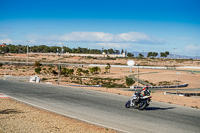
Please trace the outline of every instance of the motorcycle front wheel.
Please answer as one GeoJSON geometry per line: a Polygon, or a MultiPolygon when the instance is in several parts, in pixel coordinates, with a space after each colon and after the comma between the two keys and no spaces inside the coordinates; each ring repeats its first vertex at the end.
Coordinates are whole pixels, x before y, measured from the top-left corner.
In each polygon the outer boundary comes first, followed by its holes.
{"type": "Polygon", "coordinates": [[[147,106],[147,101],[145,100],[140,100],[139,103],[139,108],[137,109],[141,110],[145,109],[147,106]]]}
{"type": "Polygon", "coordinates": [[[128,101],[127,102],[125,105],[126,108],[130,108],[130,103],[131,101],[130,100],[128,101]]]}

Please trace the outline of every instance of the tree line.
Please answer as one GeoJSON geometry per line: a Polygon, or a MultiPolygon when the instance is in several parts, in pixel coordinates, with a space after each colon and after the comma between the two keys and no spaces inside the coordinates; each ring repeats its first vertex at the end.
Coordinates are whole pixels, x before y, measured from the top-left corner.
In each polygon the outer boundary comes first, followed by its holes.
{"type": "MultiPolygon", "coordinates": [[[[148,52],[147,57],[148,58],[154,58],[158,56],[158,52],[148,52]]],[[[169,54],[169,52],[167,51],[163,52],[160,52],[160,57],[162,57],[166,58],[169,54]]],[[[130,53],[127,53],[127,57],[131,57],[129,58],[134,57],[134,54],[130,53]]],[[[140,53],[139,54],[138,58],[139,57],[140,58],[144,58],[144,55],[140,53]]]]}
{"type": "MultiPolygon", "coordinates": [[[[29,52],[38,53],[58,53],[56,52],[63,53],[67,53],[65,52],[74,53],[92,54],[102,54],[102,52],[105,52],[107,54],[120,54],[125,53],[126,56],[130,58],[134,57],[134,54],[130,53],[127,53],[127,51],[122,49],[121,51],[119,50],[111,49],[113,48],[107,49],[103,49],[101,50],[97,49],[81,48],[82,47],[74,48],[70,48],[65,46],[61,47],[55,46],[51,46],[41,45],[37,46],[33,45],[35,46],[28,46],[29,52]]],[[[14,45],[10,44],[5,47],[0,47],[0,54],[9,53],[27,53],[27,46],[23,45],[14,45]]],[[[156,52],[148,52],[147,57],[148,58],[154,58],[158,56],[158,53],[156,52]]],[[[166,58],[169,54],[169,52],[167,51],[160,53],[160,57],[164,57],[166,58]]],[[[138,58],[144,58],[144,55],[140,53],[139,54],[138,58]]]]}
{"type": "MultiPolygon", "coordinates": [[[[105,52],[107,54],[120,54],[124,53],[124,52],[123,48],[120,52],[120,50],[111,49],[113,48],[107,49],[103,49],[101,50],[97,49],[81,48],[82,47],[75,48],[71,48],[64,46],[63,47],[53,46],[40,45],[38,46],[28,46],[29,52],[38,53],[58,53],[56,52],[62,53],[60,52],[65,53],[67,52],[72,53],[77,53],[94,54],[102,54],[100,53],[105,52]]],[[[3,53],[27,53],[27,46],[23,45],[14,45],[10,44],[5,47],[0,47],[0,51],[1,55],[3,53]]]]}

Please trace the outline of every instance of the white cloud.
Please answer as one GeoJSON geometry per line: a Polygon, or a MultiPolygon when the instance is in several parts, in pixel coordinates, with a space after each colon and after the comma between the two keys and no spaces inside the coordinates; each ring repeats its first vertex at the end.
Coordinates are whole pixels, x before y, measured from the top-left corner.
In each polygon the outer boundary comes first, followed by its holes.
{"type": "Polygon", "coordinates": [[[185,48],[186,51],[195,51],[200,50],[200,46],[195,46],[197,45],[189,44],[191,45],[187,45],[185,48]]]}
{"type": "Polygon", "coordinates": [[[109,33],[99,32],[71,32],[73,33],[66,34],[60,38],[64,41],[71,41],[86,42],[108,42],[112,41],[114,37],[113,35],[109,33]]]}
{"type": "Polygon", "coordinates": [[[63,35],[60,36],[56,35],[42,36],[34,35],[30,35],[29,38],[40,42],[45,42],[49,41],[56,42],[62,41],[61,42],[65,41],[66,42],[85,42],[92,43],[90,42],[97,43],[130,43],[149,44],[162,44],[166,43],[162,40],[153,38],[146,34],[138,32],[131,32],[118,34],[114,34],[101,32],[73,32],[63,35]]]}
{"type": "Polygon", "coordinates": [[[123,46],[122,43],[95,43],[91,45],[96,45],[97,47],[97,45],[101,47],[108,48],[123,48],[121,47],[126,48],[130,47],[130,44],[128,43],[123,43],[123,46]]]}
{"type": "Polygon", "coordinates": [[[136,42],[134,43],[148,42],[152,43],[153,41],[153,39],[152,39],[147,35],[143,33],[134,32],[130,32],[128,33],[123,33],[116,35],[116,40],[122,42],[136,42]]]}
{"type": "Polygon", "coordinates": [[[6,38],[2,39],[0,39],[0,43],[3,43],[10,44],[14,42],[10,39],[6,38]]]}

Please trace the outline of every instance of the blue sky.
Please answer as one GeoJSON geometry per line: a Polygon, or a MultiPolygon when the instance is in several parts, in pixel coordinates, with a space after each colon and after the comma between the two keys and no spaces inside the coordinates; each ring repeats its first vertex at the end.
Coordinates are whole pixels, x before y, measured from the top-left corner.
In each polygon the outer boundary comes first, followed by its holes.
{"type": "Polygon", "coordinates": [[[153,51],[157,52],[168,51],[171,53],[193,56],[200,55],[200,0],[169,0],[165,1],[159,0],[84,0],[0,0],[0,43],[14,44],[18,45],[19,44],[26,45],[26,41],[30,39],[29,45],[36,45],[61,46],[62,43],[70,48],[79,47],[96,48],[100,49],[103,48],[127,49],[130,53],[131,51],[146,52],[153,51]]]}

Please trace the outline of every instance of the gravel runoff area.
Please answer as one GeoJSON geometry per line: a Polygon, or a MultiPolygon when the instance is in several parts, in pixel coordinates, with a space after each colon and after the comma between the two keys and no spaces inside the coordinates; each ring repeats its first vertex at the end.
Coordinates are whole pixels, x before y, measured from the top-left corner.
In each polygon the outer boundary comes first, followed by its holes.
{"type": "Polygon", "coordinates": [[[109,129],[90,124],[74,119],[70,118],[60,115],[44,110],[39,109],[28,105],[23,103],[18,102],[10,98],[0,98],[0,133],[95,133],[116,133],[116,131],[109,129]]]}

